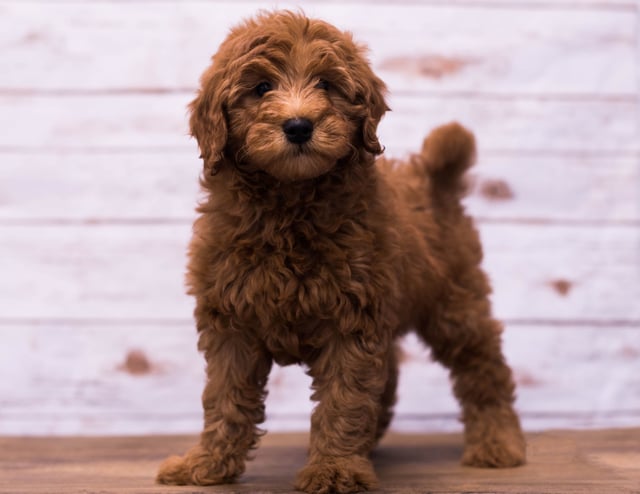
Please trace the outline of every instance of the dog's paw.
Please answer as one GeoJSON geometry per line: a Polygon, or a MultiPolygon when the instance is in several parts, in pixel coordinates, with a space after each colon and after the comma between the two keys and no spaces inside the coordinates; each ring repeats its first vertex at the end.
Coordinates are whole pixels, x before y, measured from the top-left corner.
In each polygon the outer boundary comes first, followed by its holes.
{"type": "Polygon", "coordinates": [[[295,485],[297,489],[310,494],[327,494],[332,493],[343,494],[367,491],[376,487],[377,479],[370,461],[366,458],[359,456],[349,456],[345,457],[321,457],[307,464],[298,474],[295,485]]]}
{"type": "Polygon", "coordinates": [[[487,436],[478,442],[472,443],[466,445],[462,460],[462,465],[487,468],[508,468],[523,465],[526,461],[526,447],[524,438],[519,430],[503,430],[487,436]]]}
{"type": "Polygon", "coordinates": [[[221,461],[217,459],[197,445],[184,456],[172,456],[166,459],[160,466],[156,479],[157,483],[172,485],[213,485],[233,482],[244,470],[244,464],[233,460],[221,461]]]}

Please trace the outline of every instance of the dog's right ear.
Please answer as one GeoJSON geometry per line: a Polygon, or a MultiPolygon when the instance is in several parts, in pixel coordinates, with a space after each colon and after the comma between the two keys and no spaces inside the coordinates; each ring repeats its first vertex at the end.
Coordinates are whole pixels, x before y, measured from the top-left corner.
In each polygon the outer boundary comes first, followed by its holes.
{"type": "Polygon", "coordinates": [[[205,174],[216,174],[222,161],[228,133],[225,112],[225,104],[228,95],[229,89],[224,82],[223,70],[219,70],[215,61],[213,65],[205,71],[201,79],[201,87],[195,99],[189,104],[190,116],[190,133],[197,141],[204,163],[205,174]]]}
{"type": "Polygon", "coordinates": [[[360,81],[362,98],[365,100],[366,112],[362,125],[362,129],[363,143],[366,150],[375,155],[381,154],[384,150],[379,141],[377,135],[377,127],[383,115],[390,110],[385,100],[386,87],[382,80],[375,76],[367,64],[365,76],[360,81]]]}

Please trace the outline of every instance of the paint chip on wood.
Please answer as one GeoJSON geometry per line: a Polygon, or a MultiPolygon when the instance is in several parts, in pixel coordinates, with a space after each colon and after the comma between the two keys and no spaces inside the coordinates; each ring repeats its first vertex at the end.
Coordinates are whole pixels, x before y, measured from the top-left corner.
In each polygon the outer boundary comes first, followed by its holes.
{"type": "Polygon", "coordinates": [[[405,56],[389,58],[382,62],[380,69],[415,74],[434,79],[439,79],[456,73],[460,71],[465,67],[475,62],[474,60],[460,57],[449,57],[437,55],[426,55],[419,57],[413,57],[405,56]]]}
{"type": "Polygon", "coordinates": [[[27,44],[36,43],[42,41],[46,39],[46,35],[43,33],[39,31],[28,31],[22,38],[23,43],[27,44]]]}
{"type": "Polygon", "coordinates": [[[640,357],[640,350],[637,349],[629,345],[626,345],[621,348],[619,354],[622,359],[634,360],[640,357]]]}
{"type": "Polygon", "coordinates": [[[137,350],[130,350],[127,355],[124,364],[119,367],[119,369],[132,375],[138,376],[147,374],[151,372],[151,364],[144,352],[137,350]]]}
{"type": "Polygon", "coordinates": [[[521,369],[514,370],[515,378],[517,385],[521,387],[526,388],[539,387],[544,383],[529,372],[521,369]]]}
{"type": "Polygon", "coordinates": [[[496,179],[483,180],[480,189],[480,194],[486,199],[493,201],[506,201],[514,198],[514,194],[510,186],[504,180],[496,179]]]}
{"type": "Polygon", "coordinates": [[[398,347],[396,351],[396,356],[398,364],[401,364],[409,361],[412,360],[413,356],[406,351],[406,350],[401,347],[398,347]]]}
{"type": "Polygon", "coordinates": [[[568,295],[571,290],[573,285],[570,281],[563,279],[559,279],[553,281],[550,283],[553,289],[560,295],[564,297],[568,295]]]}

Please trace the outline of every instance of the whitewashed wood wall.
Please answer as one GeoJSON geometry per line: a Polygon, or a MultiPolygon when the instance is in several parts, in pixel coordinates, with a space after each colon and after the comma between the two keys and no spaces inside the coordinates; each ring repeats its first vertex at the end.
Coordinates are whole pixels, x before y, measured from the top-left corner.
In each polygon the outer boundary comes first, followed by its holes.
{"type": "MultiPolygon", "coordinates": [[[[260,8],[302,6],[308,14],[325,18],[369,44],[374,69],[390,85],[392,112],[385,117],[379,132],[390,155],[402,156],[417,148],[424,134],[435,125],[457,118],[476,132],[481,150],[475,188],[466,203],[479,222],[486,249],[486,267],[494,280],[496,314],[506,322],[505,348],[519,385],[518,405],[526,428],[623,426],[640,424],[640,19],[638,3],[630,0],[437,0],[267,2],[237,1],[85,1],[0,1],[0,434],[96,434],[197,432],[202,424],[199,399],[203,381],[203,358],[197,353],[191,300],[184,295],[183,275],[200,165],[195,143],[187,137],[185,104],[193,97],[198,77],[230,26],[260,8]]],[[[457,411],[445,373],[415,339],[407,339],[395,428],[401,430],[457,430],[457,411]]],[[[299,368],[274,369],[270,383],[267,427],[273,430],[306,429],[310,409],[308,379],[299,368]]]]}

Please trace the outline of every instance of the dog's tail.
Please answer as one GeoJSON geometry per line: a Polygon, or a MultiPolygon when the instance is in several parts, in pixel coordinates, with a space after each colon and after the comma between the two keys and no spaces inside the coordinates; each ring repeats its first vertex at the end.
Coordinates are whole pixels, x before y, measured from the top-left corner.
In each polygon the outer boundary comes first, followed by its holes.
{"type": "Polygon", "coordinates": [[[473,134],[457,122],[453,122],[436,128],[425,138],[420,156],[431,181],[431,195],[441,204],[447,204],[458,203],[459,199],[466,193],[467,185],[464,176],[465,172],[474,164],[476,155],[475,140],[473,134]]]}

